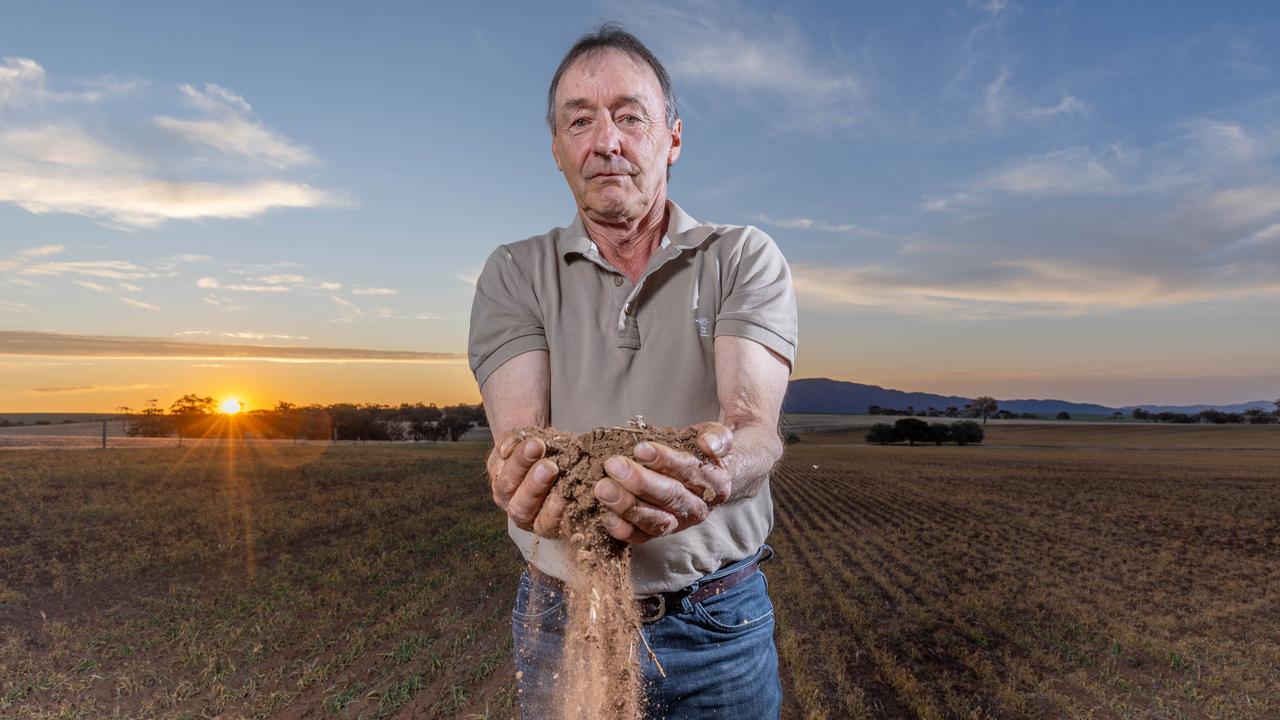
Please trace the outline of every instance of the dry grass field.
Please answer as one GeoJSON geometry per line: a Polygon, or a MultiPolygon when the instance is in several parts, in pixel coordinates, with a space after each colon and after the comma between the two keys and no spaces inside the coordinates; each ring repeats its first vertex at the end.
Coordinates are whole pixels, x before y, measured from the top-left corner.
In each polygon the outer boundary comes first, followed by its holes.
{"type": "MultiPolygon", "coordinates": [[[[987,447],[872,447],[854,431],[806,434],[774,477],[777,558],[766,566],[778,613],[778,637],[788,718],[1205,718],[1260,720],[1280,717],[1280,444],[1277,429],[1083,425],[989,427],[987,447]]],[[[513,713],[508,610],[520,564],[482,481],[483,443],[405,445],[206,446],[186,449],[0,450],[0,718],[384,717],[505,718],[513,713]]]]}

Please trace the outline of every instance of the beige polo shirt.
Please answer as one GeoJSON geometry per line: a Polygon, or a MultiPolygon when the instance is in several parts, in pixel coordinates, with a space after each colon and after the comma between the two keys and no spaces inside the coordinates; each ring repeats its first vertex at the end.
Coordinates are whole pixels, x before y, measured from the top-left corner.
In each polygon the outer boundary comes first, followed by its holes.
{"type": "MultiPolygon", "coordinates": [[[[641,278],[634,284],[605,260],[585,231],[580,215],[567,227],[496,248],[477,281],[470,323],[469,360],[479,386],[507,360],[534,349],[550,352],[550,424],[564,431],[583,432],[599,426],[623,426],[637,413],[651,426],[682,426],[719,419],[713,338],[726,334],[756,341],[794,363],[797,338],[797,310],[789,267],[773,240],[758,228],[698,222],[668,200],[668,230],[641,278]]],[[[638,596],[677,589],[757,550],[772,528],[772,504],[767,479],[756,496],[718,506],[701,525],[634,547],[633,580],[638,596]]],[[[539,538],[509,522],[509,533],[527,559],[545,573],[564,579],[569,571],[560,541],[539,538]]]]}

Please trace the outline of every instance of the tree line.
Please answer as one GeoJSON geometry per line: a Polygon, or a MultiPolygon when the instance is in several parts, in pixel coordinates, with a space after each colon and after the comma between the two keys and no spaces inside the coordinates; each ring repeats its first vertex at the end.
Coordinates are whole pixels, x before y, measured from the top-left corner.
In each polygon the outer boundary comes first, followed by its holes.
{"type": "Polygon", "coordinates": [[[905,417],[898,420],[892,425],[885,423],[877,423],[871,426],[865,437],[866,443],[884,445],[905,442],[913,446],[918,442],[940,444],[951,442],[961,446],[980,443],[985,438],[982,426],[971,420],[963,420],[951,423],[929,422],[913,417],[905,417]]]}
{"type": "MultiPolygon", "coordinates": [[[[1223,424],[1280,424],[1280,399],[1276,399],[1274,412],[1259,408],[1251,408],[1240,413],[1208,409],[1197,413],[1163,412],[1151,412],[1139,407],[1132,410],[1130,415],[1134,420],[1146,422],[1191,424],[1196,423],[1223,424]]],[[[867,414],[883,416],[969,418],[981,418],[984,425],[988,418],[1005,419],[1040,419],[1041,415],[1034,413],[1016,413],[1000,408],[994,398],[982,395],[961,408],[955,406],[939,409],[932,406],[921,410],[908,406],[904,409],[887,408],[874,404],[867,407],[867,414]]],[[[1059,420],[1072,420],[1070,413],[1061,410],[1054,417],[1059,420]]],[[[1123,420],[1125,416],[1122,411],[1115,411],[1111,416],[1116,420],[1123,420]]]]}
{"type": "Polygon", "coordinates": [[[359,441],[457,441],[472,427],[488,425],[483,406],[463,404],[438,407],[434,404],[404,403],[400,405],[339,403],[328,405],[314,404],[303,406],[281,400],[271,409],[258,409],[236,413],[233,425],[224,426],[229,416],[218,414],[214,398],[188,393],[172,403],[167,410],[160,407],[155,400],[149,400],[146,407],[138,411],[124,406],[117,408],[127,435],[142,437],[195,437],[216,436],[232,427],[238,436],[272,439],[359,441]]]}

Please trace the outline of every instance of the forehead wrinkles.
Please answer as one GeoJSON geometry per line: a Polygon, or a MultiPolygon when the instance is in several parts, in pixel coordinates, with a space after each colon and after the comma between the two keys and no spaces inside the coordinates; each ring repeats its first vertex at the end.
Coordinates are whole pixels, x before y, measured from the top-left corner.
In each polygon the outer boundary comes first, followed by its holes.
{"type": "Polygon", "coordinates": [[[559,110],[596,105],[599,98],[604,98],[604,106],[611,107],[633,101],[651,114],[657,112],[665,102],[657,76],[646,64],[628,54],[611,49],[602,49],[585,54],[566,69],[557,86],[556,94],[559,110]],[[626,60],[625,64],[618,64],[616,60],[626,60]]]}

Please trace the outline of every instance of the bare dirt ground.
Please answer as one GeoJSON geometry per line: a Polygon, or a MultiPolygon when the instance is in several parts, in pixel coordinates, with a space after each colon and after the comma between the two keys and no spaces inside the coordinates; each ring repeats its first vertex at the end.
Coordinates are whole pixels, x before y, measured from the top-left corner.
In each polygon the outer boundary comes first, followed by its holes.
{"type": "MultiPolygon", "coordinates": [[[[788,718],[1208,718],[1262,720],[1280,716],[1280,451],[1277,428],[1087,425],[987,427],[989,447],[867,447],[853,431],[807,435],[789,451],[771,483],[778,511],[771,541],[779,555],[765,567],[778,615],[777,635],[788,718]]],[[[0,717],[507,718],[514,712],[509,610],[521,564],[484,484],[483,445],[231,445],[115,451],[0,450],[0,717]]]]}

